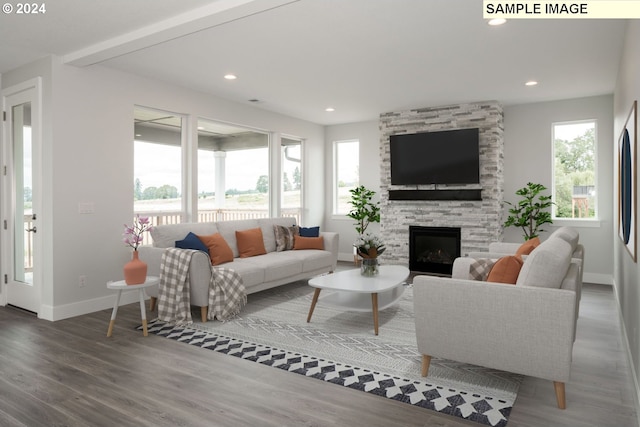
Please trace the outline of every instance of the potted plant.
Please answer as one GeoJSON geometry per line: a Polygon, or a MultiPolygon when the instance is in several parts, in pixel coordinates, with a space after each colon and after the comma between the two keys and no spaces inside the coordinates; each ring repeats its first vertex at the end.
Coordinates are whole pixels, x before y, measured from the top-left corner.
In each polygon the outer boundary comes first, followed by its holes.
{"type": "Polygon", "coordinates": [[[541,229],[542,224],[552,224],[552,219],[551,214],[548,209],[554,204],[551,200],[551,196],[540,194],[547,189],[544,185],[535,183],[528,182],[526,186],[516,191],[516,195],[520,196],[521,200],[514,204],[507,201],[504,202],[512,207],[509,210],[509,215],[504,225],[505,227],[514,226],[522,228],[525,241],[538,237],[539,233],[545,230],[541,229]]]}
{"type": "Polygon", "coordinates": [[[375,194],[375,191],[370,190],[362,185],[354,189],[349,190],[351,194],[351,200],[352,210],[346,215],[355,220],[355,229],[359,236],[362,236],[370,223],[380,223],[380,212],[379,203],[372,201],[375,194]]]}
{"type": "Polygon", "coordinates": [[[356,263],[360,262],[360,257],[362,257],[361,272],[363,275],[370,276],[376,275],[378,271],[378,262],[377,258],[384,250],[384,245],[378,237],[365,232],[370,223],[380,223],[380,213],[379,202],[372,202],[376,192],[361,185],[356,188],[350,190],[352,210],[346,215],[356,221],[355,226],[358,237],[354,243],[355,252],[354,259],[356,263]]]}

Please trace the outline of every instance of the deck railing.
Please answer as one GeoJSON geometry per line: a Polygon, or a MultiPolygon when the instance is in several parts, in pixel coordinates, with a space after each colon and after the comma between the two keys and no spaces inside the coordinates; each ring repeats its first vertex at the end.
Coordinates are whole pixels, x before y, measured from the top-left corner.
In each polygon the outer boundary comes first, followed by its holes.
{"type": "MultiPolygon", "coordinates": [[[[213,210],[199,211],[197,217],[197,222],[213,222],[235,220],[250,219],[269,218],[269,211],[266,209],[217,209],[213,210]]],[[[149,212],[142,212],[135,212],[144,217],[149,217],[150,223],[154,226],[169,224],[177,224],[181,222],[182,214],[176,211],[168,212],[157,211],[149,212]]],[[[300,224],[301,216],[301,208],[286,208],[281,210],[281,216],[288,217],[296,217],[296,224],[300,224]]],[[[143,245],[152,244],[152,239],[149,233],[145,233],[143,237],[143,245]]]]}
{"type": "MultiPolygon", "coordinates": [[[[232,220],[265,218],[269,217],[269,212],[265,209],[218,209],[198,212],[198,222],[212,222],[232,220]]],[[[173,211],[171,212],[136,212],[141,216],[148,216],[153,226],[168,224],[177,224],[181,222],[181,213],[173,211]]],[[[33,267],[33,234],[29,232],[25,231],[25,271],[32,271],[33,267]]],[[[288,208],[281,210],[281,215],[287,217],[296,217],[296,224],[300,224],[301,216],[301,208],[288,208]]],[[[24,230],[33,228],[32,214],[24,215],[24,230]]],[[[151,244],[152,240],[149,233],[145,233],[143,237],[143,244],[151,244]]]]}

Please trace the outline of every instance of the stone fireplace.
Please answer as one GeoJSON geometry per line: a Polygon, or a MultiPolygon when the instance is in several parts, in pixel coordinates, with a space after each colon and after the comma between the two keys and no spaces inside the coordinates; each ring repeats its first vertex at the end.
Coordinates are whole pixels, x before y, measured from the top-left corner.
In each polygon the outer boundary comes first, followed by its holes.
{"type": "Polygon", "coordinates": [[[494,101],[484,102],[383,113],[380,117],[380,143],[381,179],[380,192],[381,220],[380,231],[387,248],[382,257],[384,262],[410,265],[410,226],[456,228],[460,229],[460,255],[464,256],[468,252],[486,250],[490,242],[500,240],[503,220],[504,172],[503,110],[501,105],[494,101]],[[425,132],[465,128],[479,128],[480,174],[480,184],[466,185],[417,185],[410,186],[391,185],[390,168],[390,149],[389,136],[395,134],[425,132]],[[447,198],[448,194],[477,192],[481,195],[467,200],[453,197],[447,198]],[[429,199],[411,196],[423,194],[424,190],[435,190],[426,193],[439,195],[429,199]],[[404,197],[395,197],[400,192],[404,197]]]}
{"type": "Polygon", "coordinates": [[[461,255],[461,229],[457,227],[433,227],[409,226],[409,268],[411,271],[446,275],[451,275],[454,260],[461,255]]]}

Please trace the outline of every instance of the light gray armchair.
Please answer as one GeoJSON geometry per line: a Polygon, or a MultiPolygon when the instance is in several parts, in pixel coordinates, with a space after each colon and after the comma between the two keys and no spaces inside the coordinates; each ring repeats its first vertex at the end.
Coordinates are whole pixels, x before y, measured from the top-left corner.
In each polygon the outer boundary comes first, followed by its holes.
{"type": "MultiPolygon", "coordinates": [[[[427,376],[431,358],[436,357],[508,371],[550,380],[554,382],[558,406],[562,409],[566,408],[565,383],[569,380],[576,321],[577,289],[579,285],[579,264],[571,258],[573,252],[570,244],[561,239],[553,238],[544,242],[526,258],[515,285],[468,280],[469,269],[454,268],[458,277],[448,278],[418,275],[414,279],[414,303],[416,332],[418,349],[423,356],[422,375],[427,376]]],[[[455,261],[465,263],[469,259],[461,258],[455,261]]]]}

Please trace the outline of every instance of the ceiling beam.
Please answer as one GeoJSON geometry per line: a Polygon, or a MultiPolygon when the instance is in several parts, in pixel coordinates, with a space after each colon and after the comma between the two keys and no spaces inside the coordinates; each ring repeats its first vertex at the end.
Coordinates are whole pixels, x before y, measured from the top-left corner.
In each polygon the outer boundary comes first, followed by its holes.
{"type": "Polygon", "coordinates": [[[128,33],[124,34],[64,55],[63,59],[64,63],[81,67],[92,65],[139,50],[207,29],[293,3],[300,0],[218,0],[207,5],[175,16],[128,33]]]}

